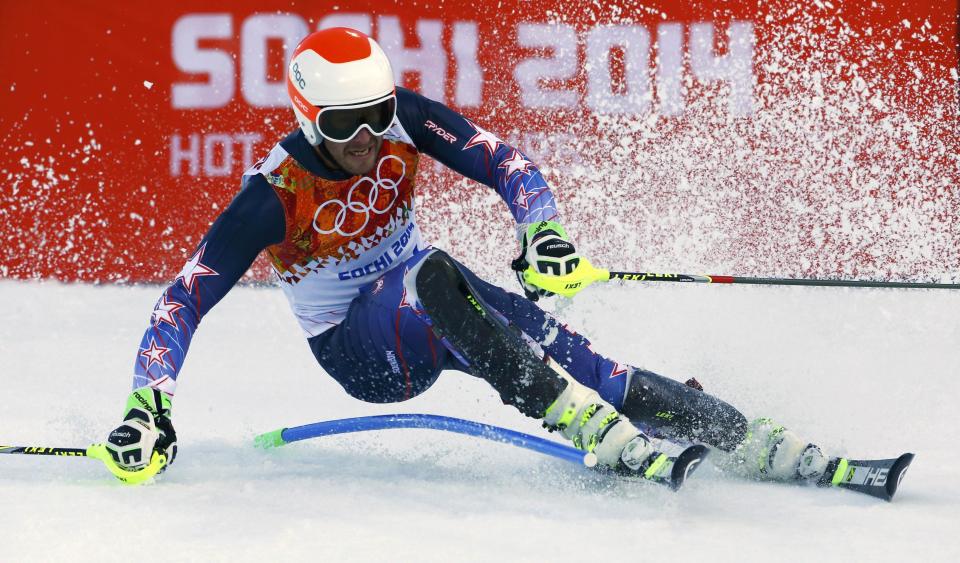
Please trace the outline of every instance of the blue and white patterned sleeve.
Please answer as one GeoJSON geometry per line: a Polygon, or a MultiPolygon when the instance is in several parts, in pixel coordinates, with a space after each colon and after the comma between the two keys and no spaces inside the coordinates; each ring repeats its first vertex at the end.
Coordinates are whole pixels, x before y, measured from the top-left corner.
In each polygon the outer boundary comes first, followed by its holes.
{"type": "Polygon", "coordinates": [[[285,226],[284,213],[276,195],[260,175],[246,178],[244,187],[227,208],[216,220],[174,280],[163,292],[155,305],[149,326],[143,335],[134,366],[133,388],[151,386],[171,394],[175,391],[176,381],[194,334],[202,318],[215,304],[221,300],[247,270],[261,250],[283,239],[285,226]]]}
{"type": "Polygon", "coordinates": [[[398,107],[397,112],[399,121],[418,149],[463,175],[495,189],[506,203],[518,225],[558,219],[558,211],[552,192],[536,165],[520,150],[506,143],[480,126],[442,104],[403,88],[397,88],[398,107]]]}

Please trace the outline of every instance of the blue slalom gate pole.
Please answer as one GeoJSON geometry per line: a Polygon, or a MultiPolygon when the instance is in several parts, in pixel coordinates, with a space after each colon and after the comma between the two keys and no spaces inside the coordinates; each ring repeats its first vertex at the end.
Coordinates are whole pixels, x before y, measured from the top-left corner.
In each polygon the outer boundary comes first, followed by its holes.
{"type": "Polygon", "coordinates": [[[445,431],[474,436],[498,442],[510,444],[571,462],[592,467],[596,464],[596,456],[591,453],[587,454],[574,448],[535,436],[500,427],[457,418],[426,414],[392,414],[325,421],[289,428],[279,429],[259,435],[255,438],[255,444],[262,448],[278,447],[296,441],[337,434],[390,429],[428,429],[445,431]]]}

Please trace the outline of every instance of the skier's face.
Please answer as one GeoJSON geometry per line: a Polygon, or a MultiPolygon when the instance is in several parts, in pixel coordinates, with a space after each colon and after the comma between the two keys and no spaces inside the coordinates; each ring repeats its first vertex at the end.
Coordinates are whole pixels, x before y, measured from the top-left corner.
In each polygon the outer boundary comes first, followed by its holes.
{"type": "Polygon", "coordinates": [[[345,171],[354,175],[365,175],[372,171],[376,164],[376,160],[382,144],[382,137],[373,135],[365,128],[361,128],[355,136],[347,142],[339,143],[324,139],[324,144],[338,166],[345,171]]]}

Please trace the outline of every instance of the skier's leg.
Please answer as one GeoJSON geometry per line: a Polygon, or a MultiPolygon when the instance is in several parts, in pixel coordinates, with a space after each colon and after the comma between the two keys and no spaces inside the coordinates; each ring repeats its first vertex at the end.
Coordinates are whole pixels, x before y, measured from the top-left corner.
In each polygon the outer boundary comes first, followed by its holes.
{"type": "Polygon", "coordinates": [[[749,423],[741,413],[727,404],[701,391],[645,370],[635,369],[631,372],[622,412],[633,419],[646,424],[653,424],[667,436],[707,443],[729,453],[712,458],[722,467],[748,477],[785,480],[794,479],[816,479],[824,472],[828,461],[817,446],[803,441],[794,433],[766,418],[758,419],[749,423]]]}
{"type": "Polygon", "coordinates": [[[709,394],[647,370],[632,367],[626,378],[623,412],[640,423],[656,427],[663,434],[674,439],[701,442],[725,451],[731,451],[741,443],[746,435],[747,421],[743,414],[727,403],[709,394]]]}
{"type": "MultiPolygon", "coordinates": [[[[345,318],[340,324],[308,340],[311,348],[321,366],[353,397],[367,402],[382,403],[403,401],[418,395],[430,387],[443,369],[456,366],[447,349],[436,340],[432,331],[413,308],[413,302],[406,298],[403,280],[407,268],[399,267],[390,271],[370,285],[362,289],[360,295],[351,302],[345,318]]],[[[414,265],[429,252],[423,251],[410,259],[406,266],[414,265]]]]}
{"type": "Polygon", "coordinates": [[[794,433],[766,419],[758,419],[750,423],[737,409],[710,394],[649,371],[621,364],[593,352],[587,339],[571,330],[528,300],[482,280],[460,264],[460,269],[485,302],[498,311],[513,325],[525,334],[579,382],[598,391],[599,395],[647,433],[679,441],[693,441],[707,444],[731,454],[719,457],[725,466],[745,476],[784,479],[794,478],[813,479],[823,472],[827,460],[817,447],[802,440],[794,433]]]}
{"type": "Polygon", "coordinates": [[[589,340],[570,329],[529,300],[481,280],[461,265],[461,270],[485,301],[538,345],[578,381],[593,389],[633,422],[646,429],[656,429],[657,433],[672,439],[701,442],[729,452],[739,445],[746,434],[747,420],[736,408],[713,396],[652,372],[618,363],[592,351],[589,340]]]}
{"type": "Polygon", "coordinates": [[[465,270],[443,252],[436,251],[414,267],[406,279],[407,294],[423,307],[424,319],[431,324],[436,334],[463,363],[464,370],[489,382],[505,403],[513,406],[528,416],[544,420],[545,426],[560,431],[578,447],[596,455],[598,462],[611,468],[656,479],[661,476],[661,468],[669,474],[666,456],[657,452],[655,444],[592,389],[578,382],[557,365],[551,367],[538,356],[515,327],[510,327],[498,312],[488,305],[467,279],[465,270]]]}

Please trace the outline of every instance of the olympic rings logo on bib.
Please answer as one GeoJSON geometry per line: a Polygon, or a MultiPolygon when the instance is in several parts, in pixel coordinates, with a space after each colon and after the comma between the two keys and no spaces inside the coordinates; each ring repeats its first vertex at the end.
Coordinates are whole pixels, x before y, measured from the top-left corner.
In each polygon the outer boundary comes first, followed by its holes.
{"type": "Polygon", "coordinates": [[[350,187],[344,201],[337,199],[328,200],[318,207],[313,217],[313,227],[318,233],[326,235],[335,233],[345,237],[351,237],[363,231],[369,223],[371,214],[381,215],[390,211],[399,196],[398,186],[405,176],[406,166],[402,159],[394,155],[386,155],[378,163],[376,169],[376,180],[366,176],[361,178],[350,187]],[[381,171],[384,163],[391,159],[397,161],[401,167],[400,179],[382,178],[381,171]],[[325,209],[328,215],[335,209],[336,213],[331,224],[320,225],[318,220],[325,209]],[[378,207],[378,201],[381,197],[381,190],[390,194],[389,201],[378,207]],[[364,202],[361,194],[356,191],[367,184],[371,185],[364,202]],[[356,228],[350,227],[362,216],[362,222],[356,228]],[[355,194],[361,201],[353,201],[355,194]]]}

